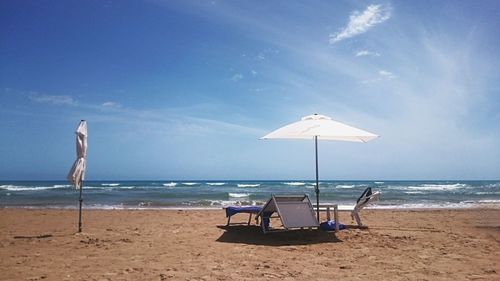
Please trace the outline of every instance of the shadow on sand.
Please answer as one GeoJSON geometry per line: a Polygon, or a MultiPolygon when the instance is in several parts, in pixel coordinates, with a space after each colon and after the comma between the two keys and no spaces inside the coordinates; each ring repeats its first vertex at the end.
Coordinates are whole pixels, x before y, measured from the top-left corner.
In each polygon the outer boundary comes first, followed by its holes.
{"type": "Polygon", "coordinates": [[[343,242],[337,238],[334,232],[327,232],[319,230],[295,230],[271,233],[264,234],[259,226],[248,226],[219,226],[217,227],[226,231],[215,241],[226,243],[239,243],[255,245],[279,246],[302,245],[343,242]]]}

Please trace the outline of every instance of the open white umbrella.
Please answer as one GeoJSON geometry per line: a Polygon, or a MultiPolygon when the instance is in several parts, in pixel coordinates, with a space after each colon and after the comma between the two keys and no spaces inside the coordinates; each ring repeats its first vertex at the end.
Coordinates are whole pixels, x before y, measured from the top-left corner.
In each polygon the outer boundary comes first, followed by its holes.
{"type": "Polygon", "coordinates": [[[378,137],[378,135],[350,126],[334,120],[327,116],[316,114],[301,117],[301,120],[282,127],[264,136],[260,139],[314,139],[315,143],[316,176],[316,185],[315,190],[316,194],[317,216],[319,222],[319,184],[318,161],[318,140],[332,140],[358,142],[367,142],[378,137]]]}
{"type": "Polygon", "coordinates": [[[82,195],[83,183],[85,175],[86,163],[87,141],[87,125],[85,120],[81,120],[77,128],[76,132],[76,146],[77,158],[68,174],[67,179],[78,189],[80,189],[79,206],[79,219],[78,232],[81,232],[82,220],[82,205],[83,199],[82,195]]]}

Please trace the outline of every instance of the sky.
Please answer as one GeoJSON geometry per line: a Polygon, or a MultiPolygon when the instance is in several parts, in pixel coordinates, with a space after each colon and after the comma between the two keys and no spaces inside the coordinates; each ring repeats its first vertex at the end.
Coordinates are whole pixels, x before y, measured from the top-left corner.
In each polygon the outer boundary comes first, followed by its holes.
{"type": "Polygon", "coordinates": [[[319,175],[322,180],[407,180],[500,179],[500,2],[495,0],[433,1],[55,1],[7,1],[0,2],[0,180],[64,180],[75,158],[75,131],[80,119],[88,122],[87,180],[184,180],[228,180],[315,179],[314,142],[306,140],[258,140],[271,131],[313,113],[325,114],[335,120],[381,135],[369,143],[323,141],[319,143],[319,175]]]}

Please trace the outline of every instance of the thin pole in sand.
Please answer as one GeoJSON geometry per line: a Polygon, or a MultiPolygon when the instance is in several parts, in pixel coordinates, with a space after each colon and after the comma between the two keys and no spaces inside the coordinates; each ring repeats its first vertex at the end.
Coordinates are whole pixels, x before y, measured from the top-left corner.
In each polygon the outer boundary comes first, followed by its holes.
{"type": "Polygon", "coordinates": [[[81,233],[82,231],[82,208],[83,196],[82,192],[83,188],[83,180],[81,180],[80,183],[79,201],[79,217],[78,228],[78,232],[81,233]]]}
{"type": "Polygon", "coordinates": [[[319,192],[320,194],[319,187],[319,181],[318,162],[318,136],[316,136],[314,137],[315,141],[315,154],[316,172],[316,186],[315,190],[316,194],[316,200],[317,216],[318,224],[320,220],[319,209],[319,192]]]}

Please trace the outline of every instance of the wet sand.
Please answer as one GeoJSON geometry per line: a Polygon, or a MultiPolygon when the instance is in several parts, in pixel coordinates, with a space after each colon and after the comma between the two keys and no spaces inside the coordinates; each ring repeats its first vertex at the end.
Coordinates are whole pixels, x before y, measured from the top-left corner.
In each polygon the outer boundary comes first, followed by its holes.
{"type": "MultiPolygon", "coordinates": [[[[363,210],[361,216],[368,229],[356,228],[348,212],[340,212],[340,220],[349,227],[337,233],[331,232],[301,230],[281,233],[263,234],[258,226],[239,225],[226,227],[226,219],[222,210],[146,210],[84,210],[83,234],[76,234],[78,214],[76,210],[54,210],[0,209],[0,280],[336,280],[500,280],[500,208],[456,210],[363,210]]],[[[244,213],[233,217],[232,222],[246,222],[248,218],[244,213]]]]}

